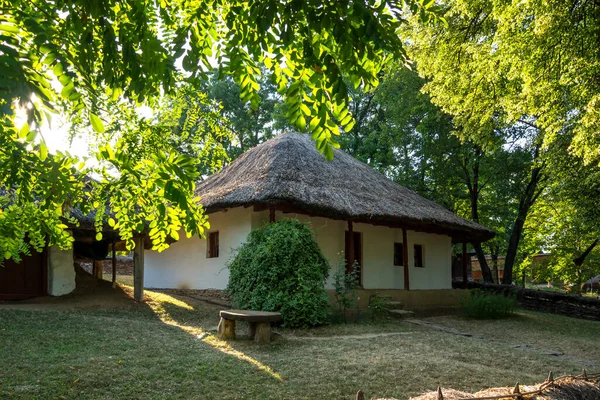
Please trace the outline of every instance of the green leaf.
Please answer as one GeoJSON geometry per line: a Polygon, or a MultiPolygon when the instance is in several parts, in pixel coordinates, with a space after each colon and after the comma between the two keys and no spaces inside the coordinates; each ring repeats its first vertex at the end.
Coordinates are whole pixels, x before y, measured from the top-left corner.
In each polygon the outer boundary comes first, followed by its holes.
{"type": "Polygon", "coordinates": [[[19,131],[18,137],[21,139],[25,139],[30,131],[30,128],[28,123],[25,123],[19,131]]]}
{"type": "Polygon", "coordinates": [[[300,130],[302,131],[306,129],[306,120],[303,115],[302,116],[301,113],[296,121],[296,127],[300,130]]]}
{"type": "Polygon", "coordinates": [[[60,77],[64,72],[64,70],[62,64],[59,62],[57,62],[53,68],[53,72],[56,77],[60,77]]]}
{"type": "Polygon", "coordinates": [[[90,112],[89,117],[92,128],[98,133],[103,133],[105,130],[104,125],[102,121],[96,114],[90,112]]]}
{"type": "Polygon", "coordinates": [[[26,138],[26,141],[31,143],[32,142],[34,141],[37,136],[37,131],[35,130],[30,130],[26,138]]]}
{"type": "Polygon", "coordinates": [[[39,156],[42,161],[43,161],[47,158],[48,154],[48,150],[46,145],[44,141],[42,141],[40,142],[39,151],[40,151],[39,156]]]}
{"type": "Polygon", "coordinates": [[[325,147],[324,151],[324,155],[327,160],[329,161],[333,160],[334,156],[334,154],[332,146],[329,144],[328,143],[325,147]]]}
{"type": "Polygon", "coordinates": [[[103,236],[101,232],[98,232],[95,237],[96,241],[101,241],[103,237],[103,236]]]}
{"type": "Polygon", "coordinates": [[[320,124],[321,120],[318,116],[316,116],[312,118],[309,125],[309,129],[311,132],[315,130],[320,124]]]}
{"type": "Polygon", "coordinates": [[[306,104],[302,103],[300,104],[300,108],[304,114],[304,115],[309,116],[311,115],[311,111],[306,104]]]}

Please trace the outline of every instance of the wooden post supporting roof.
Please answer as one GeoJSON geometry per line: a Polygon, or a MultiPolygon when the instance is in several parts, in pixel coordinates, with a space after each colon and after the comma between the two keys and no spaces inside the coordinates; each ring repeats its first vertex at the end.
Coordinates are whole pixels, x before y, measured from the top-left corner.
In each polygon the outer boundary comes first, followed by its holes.
{"type": "Polygon", "coordinates": [[[352,221],[348,221],[348,225],[347,244],[348,254],[346,254],[346,262],[347,260],[346,270],[348,273],[353,271],[355,258],[354,249],[354,238],[353,225],[352,221]]]}
{"type": "Polygon", "coordinates": [[[467,243],[463,241],[462,246],[462,259],[463,279],[463,288],[467,289],[468,285],[468,274],[467,253],[467,243]]]}
{"type": "Polygon", "coordinates": [[[275,222],[275,209],[274,207],[270,207],[269,210],[269,222],[271,223],[275,222]]]}
{"type": "Polygon", "coordinates": [[[95,275],[94,277],[98,280],[102,280],[103,278],[103,265],[102,261],[98,260],[94,260],[93,263],[93,270],[95,275]]]}
{"type": "Polygon", "coordinates": [[[112,287],[115,288],[116,286],[116,239],[113,235],[112,244],[112,287]]]}
{"type": "Polygon", "coordinates": [[[410,290],[409,268],[408,261],[408,247],[407,232],[406,228],[402,228],[403,242],[403,254],[404,276],[404,289],[406,290],[410,290]]]}
{"type": "Polygon", "coordinates": [[[142,301],[144,292],[144,237],[135,237],[134,240],[135,245],[134,252],[134,299],[137,301],[142,301]]]}

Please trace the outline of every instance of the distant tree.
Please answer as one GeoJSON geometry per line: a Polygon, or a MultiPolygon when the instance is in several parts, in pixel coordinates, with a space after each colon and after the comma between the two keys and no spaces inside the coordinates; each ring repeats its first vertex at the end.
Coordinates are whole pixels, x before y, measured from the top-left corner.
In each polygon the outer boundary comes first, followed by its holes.
{"type": "MultiPolygon", "coordinates": [[[[551,253],[546,270],[540,271],[547,280],[558,280],[573,284],[578,291],[582,282],[600,273],[600,252],[598,246],[600,239],[600,213],[597,202],[600,197],[600,168],[595,165],[587,165],[582,157],[568,151],[572,138],[567,132],[556,141],[559,150],[549,159],[549,168],[552,172],[552,177],[539,203],[534,207],[531,220],[527,222],[531,255],[541,249],[551,253]]],[[[528,259],[525,258],[524,268],[528,266],[528,259]]]]}
{"type": "MultiPolygon", "coordinates": [[[[275,109],[277,105],[282,103],[282,96],[278,93],[276,85],[272,83],[270,79],[263,74],[259,79],[260,88],[257,92],[260,101],[256,110],[240,98],[241,90],[239,85],[230,77],[218,80],[218,72],[211,74],[203,85],[204,90],[210,99],[214,100],[220,104],[222,114],[229,122],[230,128],[236,139],[227,146],[228,156],[233,159],[249,149],[271,138],[276,134],[275,119],[277,118],[275,109]]],[[[290,121],[283,115],[283,121],[290,121]]]]}
{"type": "MultiPolygon", "coordinates": [[[[447,7],[448,28],[436,27],[422,27],[410,23],[407,34],[412,37],[410,51],[420,73],[429,80],[425,88],[436,105],[452,116],[456,125],[462,127],[458,132],[461,138],[470,140],[486,151],[513,144],[527,151],[532,159],[526,170],[528,175],[520,195],[516,217],[510,230],[505,262],[504,283],[510,283],[525,222],[532,207],[543,192],[548,176],[546,154],[555,138],[563,132],[569,114],[581,107],[573,116],[584,119],[593,118],[586,108],[592,97],[571,97],[566,104],[560,96],[569,99],[569,91],[580,78],[594,86],[581,73],[587,69],[573,61],[580,50],[566,42],[577,37],[583,41],[585,57],[594,57],[588,48],[594,42],[586,35],[591,32],[581,27],[569,28],[571,22],[567,22],[570,4],[557,2],[553,7],[541,6],[539,2],[529,1],[499,5],[483,1],[448,0],[444,3],[447,7]],[[578,72],[561,82],[563,66],[578,72]],[[560,63],[558,57],[564,60],[564,54],[574,55],[570,62],[560,63]],[[559,56],[558,48],[566,51],[559,56]]],[[[585,19],[583,10],[588,6],[578,2],[571,11],[575,20],[585,19]]]]}

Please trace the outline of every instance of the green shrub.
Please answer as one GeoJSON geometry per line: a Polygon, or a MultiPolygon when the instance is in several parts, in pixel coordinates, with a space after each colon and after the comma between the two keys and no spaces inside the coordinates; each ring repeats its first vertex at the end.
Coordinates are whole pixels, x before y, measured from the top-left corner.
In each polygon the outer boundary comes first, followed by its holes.
{"type": "Polygon", "coordinates": [[[341,315],[345,324],[347,321],[347,310],[358,306],[358,298],[356,293],[356,289],[360,283],[359,271],[359,267],[358,263],[355,263],[351,272],[346,272],[346,261],[344,257],[341,257],[338,261],[337,268],[333,276],[335,301],[338,306],[340,315],[341,315]]]}
{"type": "Polygon", "coordinates": [[[371,320],[373,321],[377,320],[387,316],[390,309],[388,302],[384,298],[380,297],[376,294],[369,297],[369,309],[371,312],[371,320]]]}
{"type": "Polygon", "coordinates": [[[512,296],[507,296],[495,294],[479,290],[470,290],[468,296],[462,301],[461,306],[463,314],[468,318],[479,319],[499,319],[507,317],[515,313],[519,307],[516,299],[512,296]]]}
{"type": "Polygon", "coordinates": [[[325,324],[329,320],[331,308],[325,288],[325,282],[328,274],[329,264],[315,241],[311,230],[304,224],[296,220],[281,220],[252,231],[248,236],[246,243],[239,248],[235,257],[228,265],[230,275],[227,290],[230,294],[234,307],[246,309],[281,312],[283,316],[283,324],[287,327],[306,327],[325,324]]]}

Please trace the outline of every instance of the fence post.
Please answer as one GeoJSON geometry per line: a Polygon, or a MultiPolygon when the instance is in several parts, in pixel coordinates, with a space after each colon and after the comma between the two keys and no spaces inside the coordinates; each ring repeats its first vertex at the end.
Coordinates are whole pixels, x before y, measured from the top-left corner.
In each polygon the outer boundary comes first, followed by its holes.
{"type": "Polygon", "coordinates": [[[363,392],[360,390],[359,390],[356,395],[356,400],[365,400],[365,396],[363,392]]]}
{"type": "Polygon", "coordinates": [[[554,372],[550,371],[548,377],[546,381],[550,383],[553,383],[554,379],[553,377],[553,373],[554,372]]]}
{"type": "Polygon", "coordinates": [[[587,373],[585,367],[582,371],[582,376],[584,380],[587,380],[588,378],[587,373]]]}
{"type": "MultiPolygon", "coordinates": [[[[519,382],[517,382],[515,388],[513,390],[513,394],[520,394],[519,382]]],[[[516,396],[515,398],[518,400],[522,400],[524,398],[521,396],[516,396]]]]}
{"type": "Polygon", "coordinates": [[[439,386],[438,385],[437,396],[437,400],[442,400],[444,399],[441,387],[439,386]]]}

